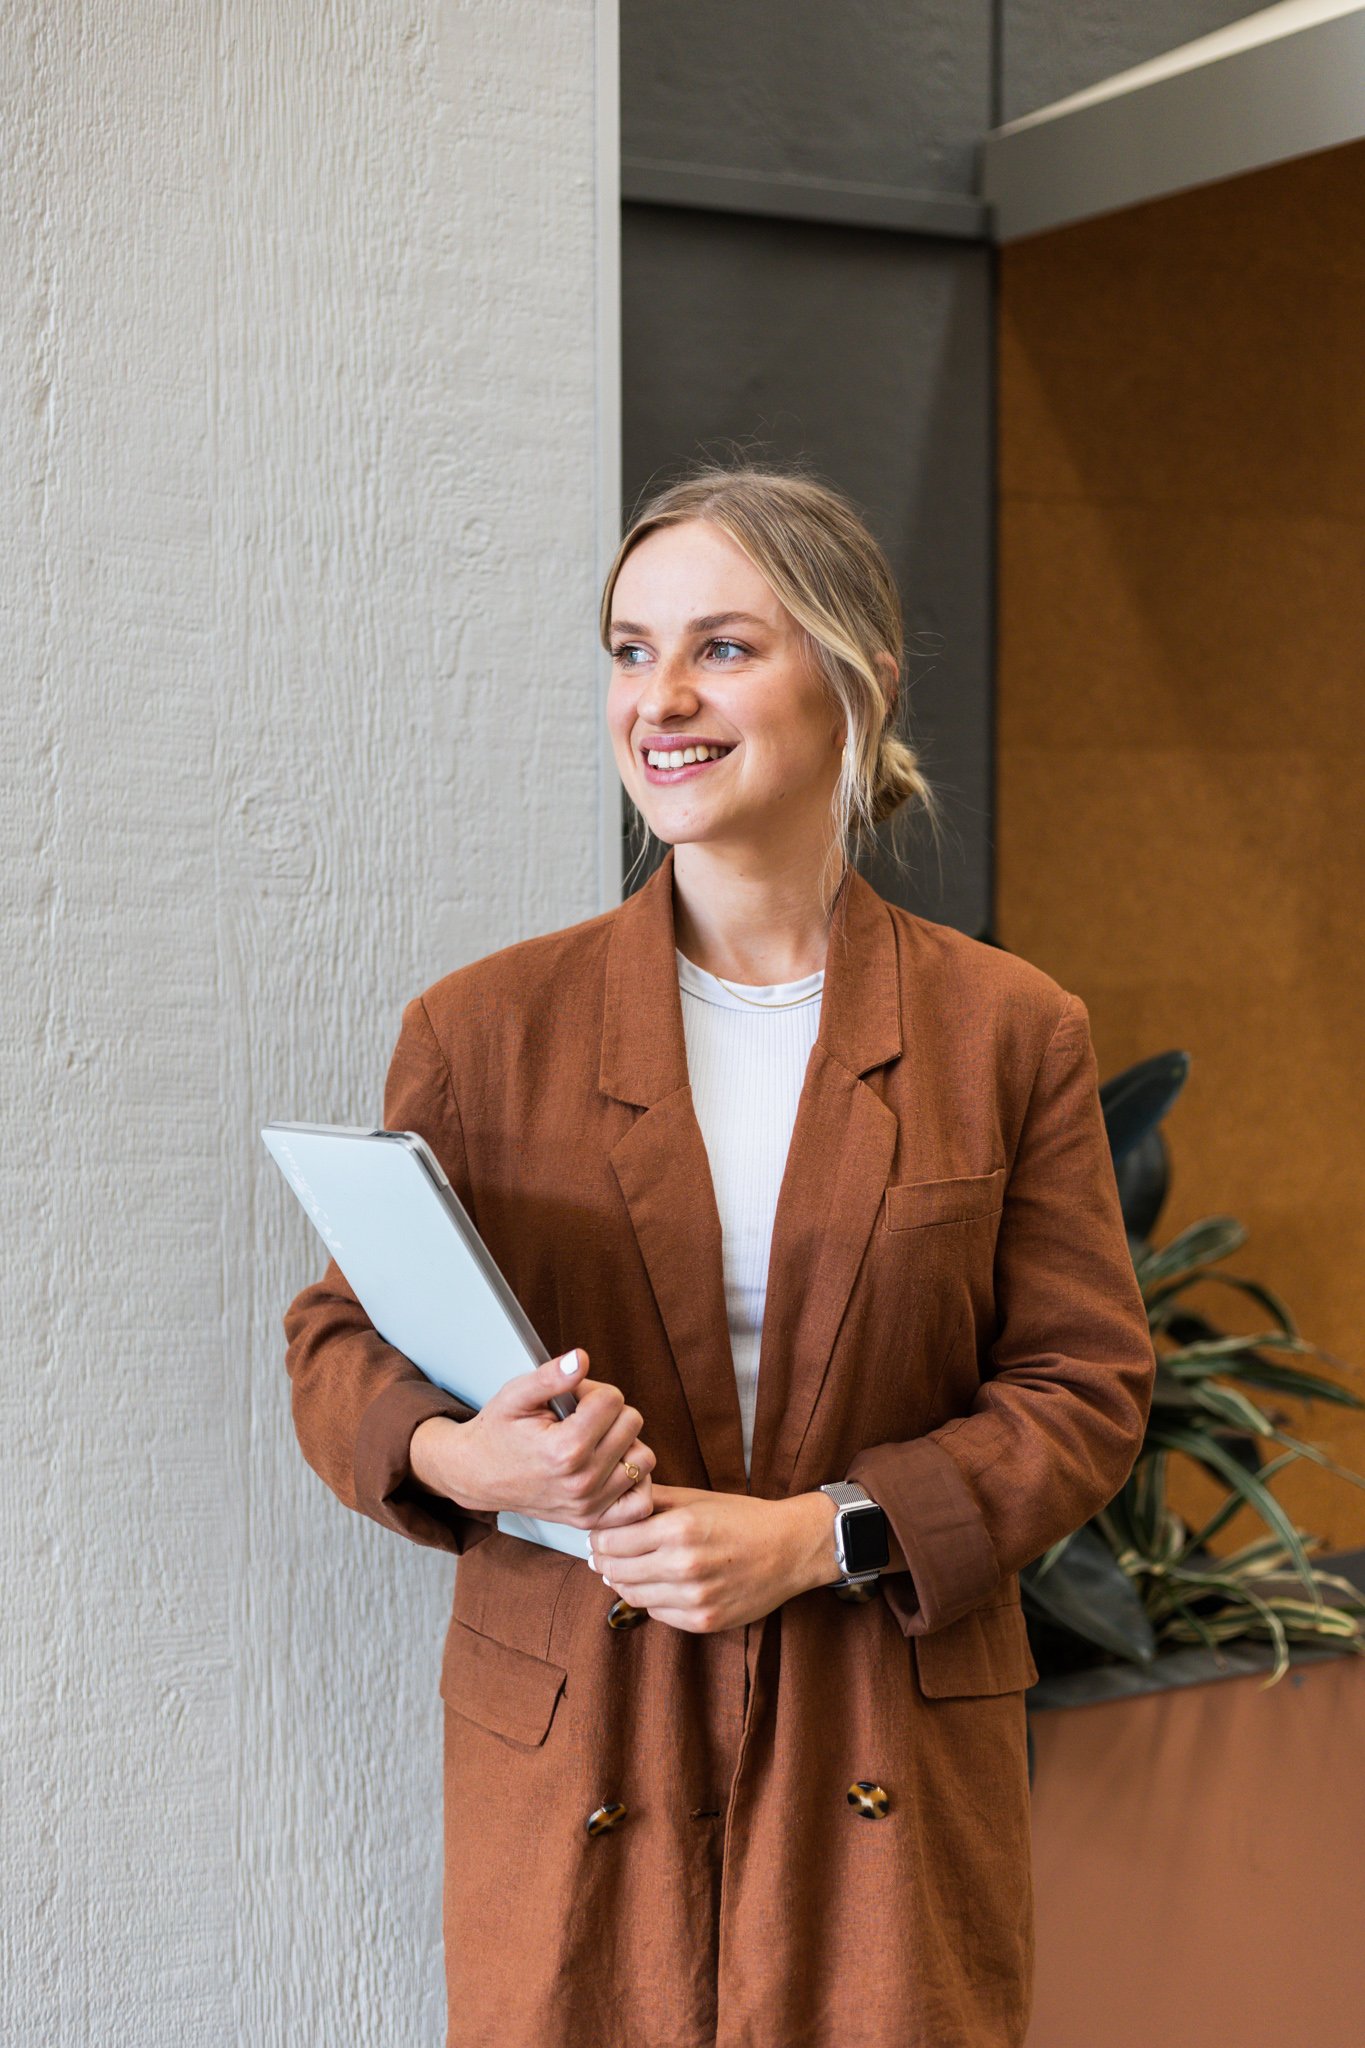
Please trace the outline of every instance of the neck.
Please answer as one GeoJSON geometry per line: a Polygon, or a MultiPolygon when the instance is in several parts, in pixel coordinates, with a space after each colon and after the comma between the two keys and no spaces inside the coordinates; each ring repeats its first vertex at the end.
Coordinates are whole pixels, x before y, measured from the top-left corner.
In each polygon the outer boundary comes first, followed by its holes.
{"type": "Polygon", "coordinates": [[[674,846],[673,903],[675,938],[680,951],[698,966],[722,978],[759,987],[798,980],[825,967],[830,921],[821,902],[820,888],[826,848],[798,849],[771,865],[754,866],[704,842],[687,842],[674,846]]]}

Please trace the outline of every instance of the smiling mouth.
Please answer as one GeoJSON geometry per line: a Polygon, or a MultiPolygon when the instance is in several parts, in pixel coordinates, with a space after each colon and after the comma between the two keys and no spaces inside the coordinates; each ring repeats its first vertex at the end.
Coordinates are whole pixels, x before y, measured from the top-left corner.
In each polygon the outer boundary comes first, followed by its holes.
{"type": "Polygon", "coordinates": [[[734,750],[733,745],[705,744],[690,744],[681,748],[641,748],[647,782],[669,784],[698,775],[724,759],[734,750]]]}

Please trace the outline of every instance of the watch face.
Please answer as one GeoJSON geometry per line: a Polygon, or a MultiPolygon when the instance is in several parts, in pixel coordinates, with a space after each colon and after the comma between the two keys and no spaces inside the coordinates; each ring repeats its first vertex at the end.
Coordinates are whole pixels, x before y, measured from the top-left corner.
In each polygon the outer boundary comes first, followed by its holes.
{"type": "Polygon", "coordinates": [[[885,1512],[879,1505],[844,1510],[843,1521],[845,1571],[850,1574],[885,1569],[889,1561],[889,1551],[885,1512]]]}

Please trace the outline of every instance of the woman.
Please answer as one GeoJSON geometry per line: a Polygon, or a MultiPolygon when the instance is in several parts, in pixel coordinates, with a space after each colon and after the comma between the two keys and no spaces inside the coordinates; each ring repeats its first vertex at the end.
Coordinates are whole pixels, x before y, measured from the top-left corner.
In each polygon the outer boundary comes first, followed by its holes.
{"type": "Polygon", "coordinates": [[[451,972],[407,1004],[387,1083],[384,1124],[425,1135],[544,1340],[563,1355],[509,1383],[478,1415],[433,1387],[371,1328],[334,1263],[285,1313],[294,1421],[304,1454],[347,1506],[460,1558],[445,1652],[445,1932],[451,2048],[1014,2048],[1025,2036],[1034,1960],[1024,1690],[1036,1678],[1019,1601],[1018,1571],[1111,1499],[1142,1442],[1155,1364],[1104,1133],[1085,1006],[1034,965],[883,901],[850,861],[864,833],[908,798],[932,807],[912,751],[892,733],[902,655],[901,611],[886,558],[844,498],[806,477],[722,467],[663,490],[622,541],[601,604],[613,669],[606,714],[625,789],[669,851],[651,879],[616,908],[451,972]],[[498,1532],[504,1507],[592,1529],[592,1564],[498,1532]],[[567,1384],[578,1411],[559,1423],[547,1404],[567,1384]]]}

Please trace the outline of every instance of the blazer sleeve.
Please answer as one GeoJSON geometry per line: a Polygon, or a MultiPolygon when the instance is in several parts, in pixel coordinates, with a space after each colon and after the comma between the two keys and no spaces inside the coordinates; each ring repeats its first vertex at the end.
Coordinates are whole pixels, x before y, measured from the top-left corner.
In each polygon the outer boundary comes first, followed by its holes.
{"type": "Polygon", "coordinates": [[[1069,994],[1036,1073],[1007,1184],[995,1256],[996,1336],[969,1412],[916,1439],[864,1448],[847,1470],[882,1505],[909,1571],[884,1573],[880,1584],[906,1636],[932,1632],[987,1601],[1000,1584],[1108,1504],[1126,1481],[1141,1448],[1157,1369],[1147,1314],[1132,1262],[1100,1101],[1087,1008],[1069,994]]]}
{"type": "MultiPolygon", "coordinates": [[[[321,1279],[300,1292],[283,1315],[293,1425],[304,1457],[346,1507],[362,1513],[418,1543],[460,1554],[496,1529],[496,1511],[461,1507],[419,1485],[408,1463],[410,1440],[421,1421],[441,1414],[465,1422],[477,1411],[427,1379],[403,1354],[380,1338],[333,1258],[321,1279]]],[[[406,1004],[384,1091],[383,1128],[417,1130],[428,1142],[462,1202],[473,1211],[462,1130],[448,1065],[420,995],[406,1004]]]]}

